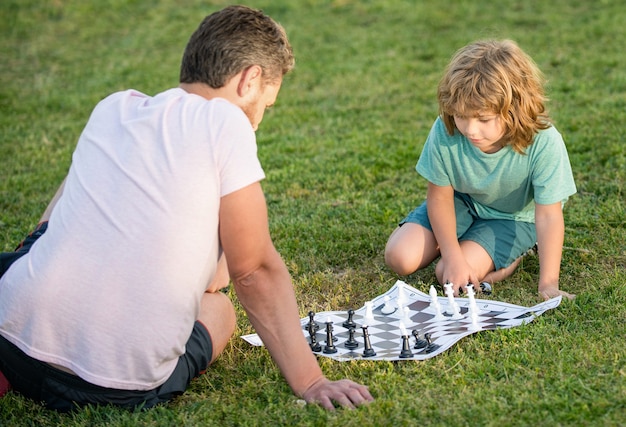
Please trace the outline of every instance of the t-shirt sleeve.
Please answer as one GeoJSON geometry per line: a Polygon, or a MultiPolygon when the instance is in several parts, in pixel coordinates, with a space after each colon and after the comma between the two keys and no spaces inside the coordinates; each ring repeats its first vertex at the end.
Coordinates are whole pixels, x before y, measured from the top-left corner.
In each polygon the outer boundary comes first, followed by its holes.
{"type": "Polygon", "coordinates": [[[442,136],[442,132],[446,133],[442,120],[437,119],[431,129],[427,138],[421,154],[418,160],[416,167],[417,172],[431,183],[440,186],[447,186],[451,185],[451,181],[446,170],[439,147],[439,141],[442,136]]]}
{"type": "Polygon", "coordinates": [[[576,193],[576,187],[566,147],[561,135],[555,128],[550,128],[545,131],[541,132],[537,135],[532,147],[532,153],[528,153],[532,158],[532,183],[534,194],[534,199],[536,203],[545,205],[560,202],[565,202],[572,195],[576,193]]]}
{"type": "Polygon", "coordinates": [[[229,105],[231,111],[226,120],[221,121],[221,125],[215,134],[216,141],[215,148],[215,158],[219,172],[220,186],[220,197],[226,195],[266,178],[257,154],[257,147],[255,134],[245,114],[236,107],[229,105]]]}

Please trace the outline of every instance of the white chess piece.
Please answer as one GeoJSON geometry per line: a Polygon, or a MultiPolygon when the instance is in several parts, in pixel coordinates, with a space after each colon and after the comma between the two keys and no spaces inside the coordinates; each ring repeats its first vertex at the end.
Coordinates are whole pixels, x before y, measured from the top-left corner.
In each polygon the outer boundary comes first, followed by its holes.
{"type": "Polygon", "coordinates": [[[442,312],[441,305],[438,298],[436,289],[432,284],[429,289],[430,301],[430,307],[434,310],[435,314],[433,318],[434,321],[440,321],[446,319],[442,312]]]}
{"type": "Polygon", "coordinates": [[[388,315],[393,313],[396,309],[391,303],[391,299],[388,295],[384,295],[384,303],[385,303],[381,310],[382,314],[388,315]]]}
{"type": "Polygon", "coordinates": [[[433,306],[438,304],[438,297],[436,289],[433,285],[431,285],[429,291],[430,301],[430,305],[433,306]]]}
{"type": "Polygon", "coordinates": [[[373,302],[368,300],[365,304],[366,308],[364,319],[368,323],[366,324],[370,325],[375,322],[374,316],[373,313],[373,302]]]}
{"type": "Polygon", "coordinates": [[[454,301],[453,290],[453,284],[448,282],[444,284],[445,292],[445,294],[448,298],[446,310],[445,309],[446,314],[450,314],[450,315],[454,313],[454,305],[457,303],[454,301]]]}
{"type": "Polygon", "coordinates": [[[406,304],[407,300],[405,289],[405,283],[401,281],[398,281],[397,284],[398,293],[397,298],[397,302],[398,308],[402,307],[406,304]]]}
{"type": "Polygon", "coordinates": [[[410,317],[410,310],[408,306],[405,306],[403,309],[403,316],[402,318],[404,323],[409,324],[413,323],[410,317]]]}
{"type": "Polygon", "coordinates": [[[441,306],[437,301],[437,304],[433,306],[434,310],[435,310],[435,314],[433,318],[434,321],[439,321],[446,320],[446,318],[443,314],[441,310],[441,306]]]}
{"type": "Polygon", "coordinates": [[[479,309],[475,299],[475,293],[472,284],[468,284],[466,287],[469,302],[468,307],[468,314],[470,314],[475,313],[477,317],[481,314],[481,310],[479,309]]]}
{"type": "Polygon", "coordinates": [[[471,323],[467,326],[468,330],[473,331],[477,331],[481,329],[480,325],[478,323],[478,314],[473,311],[468,313],[471,321],[471,323]]]}
{"type": "Polygon", "coordinates": [[[452,319],[456,320],[464,317],[460,312],[460,308],[454,299],[453,290],[453,286],[450,282],[443,285],[446,289],[445,292],[448,298],[448,305],[445,313],[452,315],[452,319]]]}
{"type": "Polygon", "coordinates": [[[408,336],[408,333],[405,325],[402,320],[401,322],[400,320],[399,324],[399,328],[401,332],[401,336],[408,336]]]}

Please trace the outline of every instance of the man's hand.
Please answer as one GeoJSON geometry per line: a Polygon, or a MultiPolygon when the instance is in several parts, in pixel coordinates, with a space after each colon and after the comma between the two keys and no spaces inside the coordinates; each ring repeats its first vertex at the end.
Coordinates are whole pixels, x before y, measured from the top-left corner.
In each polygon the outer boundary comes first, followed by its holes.
{"type": "Polygon", "coordinates": [[[302,395],[306,402],[319,404],[326,409],[331,410],[335,410],[335,403],[345,408],[353,409],[360,405],[369,403],[374,400],[367,387],[356,383],[347,379],[336,381],[331,381],[324,377],[308,388],[302,395]]]}

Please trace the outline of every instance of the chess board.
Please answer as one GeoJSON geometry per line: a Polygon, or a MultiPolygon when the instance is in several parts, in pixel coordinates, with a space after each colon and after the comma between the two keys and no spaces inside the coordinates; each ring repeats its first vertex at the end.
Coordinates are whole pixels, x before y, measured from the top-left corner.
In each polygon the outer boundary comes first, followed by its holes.
{"type": "MultiPolygon", "coordinates": [[[[451,302],[449,297],[436,296],[440,307],[439,312],[433,306],[432,296],[424,293],[399,280],[385,293],[375,298],[368,304],[354,311],[352,319],[356,324],[354,338],[359,346],[351,350],[344,346],[349,337],[349,330],[342,325],[348,318],[348,311],[331,311],[316,313],[313,318],[320,328],[315,332],[315,337],[322,349],[315,354],[332,358],[339,361],[358,360],[423,360],[437,356],[449,348],[465,336],[481,331],[515,327],[532,321],[546,311],[557,307],[561,301],[560,296],[531,307],[525,307],[492,300],[475,299],[479,312],[478,316],[470,320],[468,313],[470,300],[466,297],[453,298],[459,309],[461,318],[453,319],[451,314],[446,313],[451,302]],[[333,353],[324,352],[327,337],[326,322],[331,322],[334,346],[337,351],[333,353]],[[367,328],[372,348],[376,354],[369,357],[363,357],[364,343],[363,328],[365,324],[367,328]],[[409,336],[410,356],[406,352],[400,356],[403,345],[403,335],[409,336]],[[400,307],[408,307],[408,310],[397,309],[389,314],[382,314],[391,306],[398,307],[399,294],[403,300],[400,307]],[[430,345],[415,348],[418,340],[423,338],[430,333],[430,345]],[[412,331],[418,331],[418,338],[414,337],[412,331]]],[[[259,346],[264,345],[257,334],[249,334],[241,337],[251,344],[259,346]]],[[[301,320],[304,335],[311,341],[308,325],[310,321],[309,316],[301,320]]]]}

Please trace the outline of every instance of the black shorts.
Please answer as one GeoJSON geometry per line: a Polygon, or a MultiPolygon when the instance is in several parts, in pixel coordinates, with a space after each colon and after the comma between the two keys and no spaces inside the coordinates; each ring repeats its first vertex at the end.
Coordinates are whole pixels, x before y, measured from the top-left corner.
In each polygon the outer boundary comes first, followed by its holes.
{"type": "MultiPolygon", "coordinates": [[[[0,336],[0,369],[15,391],[38,402],[42,402],[49,408],[64,412],[89,404],[111,404],[128,408],[148,408],[160,403],[168,401],[186,390],[192,379],[203,373],[211,361],[213,350],[212,341],[207,329],[201,322],[196,321],[189,339],[186,344],[186,353],[180,356],[173,372],[163,385],[151,390],[122,390],[103,387],[92,384],[76,376],[55,368],[44,362],[31,358],[6,339],[0,336]]],[[[6,266],[0,277],[15,260],[27,253],[34,241],[45,232],[48,223],[42,223],[18,248],[19,256],[10,256],[13,252],[2,258],[6,266]]]]}
{"type": "Polygon", "coordinates": [[[44,234],[47,229],[48,221],[39,224],[34,231],[27,236],[17,247],[14,252],[4,252],[0,253],[0,276],[1,278],[4,274],[13,263],[28,252],[33,244],[40,236],[44,234]]]}

